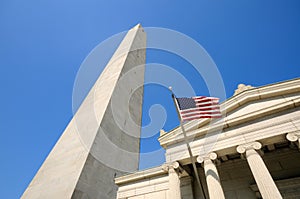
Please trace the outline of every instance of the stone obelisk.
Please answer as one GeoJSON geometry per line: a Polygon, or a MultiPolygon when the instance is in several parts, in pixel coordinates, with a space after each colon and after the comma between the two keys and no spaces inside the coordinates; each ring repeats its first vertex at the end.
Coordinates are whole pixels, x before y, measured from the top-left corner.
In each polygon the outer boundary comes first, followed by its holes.
{"type": "Polygon", "coordinates": [[[21,197],[33,199],[38,198],[48,199],[73,198],[88,198],[111,199],[116,198],[116,194],[117,188],[114,182],[114,177],[121,175],[127,172],[133,172],[138,170],[140,140],[139,140],[141,125],[143,94],[146,39],[146,35],[142,27],[138,24],[127,33],[116,51],[82,103],[78,110],[53,148],[37,173],[21,197]]]}

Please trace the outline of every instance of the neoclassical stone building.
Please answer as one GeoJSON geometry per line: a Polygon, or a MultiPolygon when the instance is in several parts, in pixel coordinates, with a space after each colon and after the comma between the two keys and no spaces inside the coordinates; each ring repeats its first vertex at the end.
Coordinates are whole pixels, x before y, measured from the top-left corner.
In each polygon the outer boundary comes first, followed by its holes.
{"type": "Polygon", "coordinates": [[[221,109],[224,115],[223,120],[215,121],[204,119],[190,122],[185,124],[188,139],[191,140],[190,144],[202,186],[198,186],[195,174],[182,132],[179,127],[167,132],[162,131],[158,141],[165,150],[166,163],[157,167],[116,178],[115,182],[119,187],[117,195],[117,199],[144,199],[148,198],[163,199],[197,199],[208,198],[212,199],[226,198],[233,199],[240,198],[244,199],[263,198],[267,199],[288,198],[300,198],[300,154],[299,150],[300,134],[300,79],[286,81],[256,88],[250,86],[240,85],[233,96],[221,104],[221,109]]]}

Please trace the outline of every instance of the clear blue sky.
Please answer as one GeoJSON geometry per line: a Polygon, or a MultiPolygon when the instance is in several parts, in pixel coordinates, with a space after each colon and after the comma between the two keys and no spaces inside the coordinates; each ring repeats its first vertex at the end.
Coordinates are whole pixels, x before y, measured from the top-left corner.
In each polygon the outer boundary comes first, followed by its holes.
{"type": "MultiPolygon", "coordinates": [[[[258,86],[299,77],[300,73],[300,0],[265,0],[191,1],[184,3],[178,3],[174,1],[156,0],[148,1],[137,0],[123,1],[102,1],[96,0],[76,1],[72,0],[58,1],[42,1],[0,0],[0,58],[1,62],[0,85],[1,92],[0,105],[0,141],[1,153],[0,176],[1,198],[19,198],[31,180],[72,117],[72,90],[76,74],[82,62],[91,50],[102,41],[115,34],[127,30],[139,22],[145,27],[151,26],[169,28],[184,33],[201,44],[211,56],[215,62],[222,76],[226,90],[227,98],[231,96],[239,83],[243,83],[258,86]]],[[[149,50],[147,54],[147,63],[154,62],[168,65],[179,71],[190,78],[197,95],[207,94],[203,80],[199,77],[195,76],[189,64],[184,60],[170,53],[161,51],[149,50]]],[[[159,103],[166,107],[168,117],[164,129],[169,130],[178,125],[175,112],[166,89],[155,85],[145,87],[145,95],[148,99],[144,105],[144,111],[148,111],[152,103],[159,103]]],[[[145,152],[159,149],[157,134],[151,138],[143,139],[141,151],[145,152]]],[[[142,168],[158,165],[163,161],[163,155],[155,160],[144,161],[142,168]]],[[[143,124],[149,122],[148,113],[143,115],[143,124]]]]}

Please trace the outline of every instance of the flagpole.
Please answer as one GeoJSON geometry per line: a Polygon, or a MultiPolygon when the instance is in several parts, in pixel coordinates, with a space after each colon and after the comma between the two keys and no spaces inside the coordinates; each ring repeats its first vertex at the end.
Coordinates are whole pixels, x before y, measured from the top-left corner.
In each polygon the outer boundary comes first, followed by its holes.
{"type": "Polygon", "coordinates": [[[199,186],[202,196],[206,199],[206,196],[204,191],[203,186],[199,177],[195,161],[193,157],[192,151],[188,140],[187,137],[186,132],[184,128],[182,119],[179,112],[179,108],[177,100],[175,99],[175,95],[172,90],[172,87],[169,87],[170,92],[171,90],[172,96],[172,97],[176,110],[180,123],[181,128],[183,133],[185,142],[187,146],[191,162],[192,162],[193,169],[195,174],[196,180],[199,186]]]}

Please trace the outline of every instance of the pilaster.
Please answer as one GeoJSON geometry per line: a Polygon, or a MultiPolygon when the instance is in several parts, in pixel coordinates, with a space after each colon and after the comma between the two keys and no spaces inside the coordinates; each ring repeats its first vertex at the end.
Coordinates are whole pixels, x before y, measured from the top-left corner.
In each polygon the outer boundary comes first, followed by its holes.
{"type": "Polygon", "coordinates": [[[182,168],[181,168],[179,163],[178,162],[174,162],[172,163],[163,165],[163,169],[169,173],[169,194],[168,198],[171,199],[181,199],[180,181],[180,173],[182,172],[182,168]]]}

